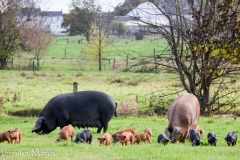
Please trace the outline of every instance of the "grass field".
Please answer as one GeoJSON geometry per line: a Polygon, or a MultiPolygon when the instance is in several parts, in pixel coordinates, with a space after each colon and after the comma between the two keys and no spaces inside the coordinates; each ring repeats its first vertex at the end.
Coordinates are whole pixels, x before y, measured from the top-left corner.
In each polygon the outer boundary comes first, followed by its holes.
{"type": "MultiPolygon", "coordinates": [[[[156,98],[161,95],[174,91],[182,89],[174,80],[177,77],[175,75],[166,73],[157,75],[153,74],[140,75],[136,73],[129,73],[125,72],[121,73],[115,72],[80,72],[76,71],[68,72],[46,72],[42,71],[34,73],[30,71],[1,71],[0,78],[0,88],[1,86],[0,95],[0,109],[6,112],[11,111],[15,111],[37,109],[42,109],[49,100],[57,95],[65,93],[73,92],[73,82],[78,82],[78,91],[87,90],[98,90],[106,93],[112,96],[118,104],[119,108],[123,107],[127,107],[135,109],[139,107],[141,108],[149,106],[151,97],[156,98]],[[148,78],[148,81],[143,80],[148,78]],[[171,79],[174,81],[167,81],[171,79]]],[[[175,99],[178,95],[171,95],[170,99],[175,99]]],[[[163,99],[160,101],[166,102],[168,99],[163,99]]]]}
{"type": "MultiPolygon", "coordinates": [[[[31,132],[37,119],[36,115],[46,104],[50,99],[57,95],[65,93],[69,93],[73,91],[73,82],[78,82],[78,91],[87,90],[98,90],[106,93],[112,96],[118,104],[118,113],[123,108],[142,111],[147,110],[151,110],[153,106],[168,108],[175,98],[182,93],[182,86],[176,74],[163,72],[158,73],[126,72],[118,72],[124,69],[124,64],[116,70],[109,69],[108,62],[104,63],[102,72],[98,72],[98,67],[96,62],[88,62],[84,53],[84,45],[76,43],[82,37],[69,37],[69,44],[66,45],[66,37],[58,37],[44,57],[44,61],[41,61],[41,70],[33,72],[26,69],[22,66],[29,64],[29,58],[33,58],[29,54],[25,54],[15,57],[14,64],[19,65],[17,70],[6,70],[0,71],[0,133],[9,129],[19,128],[23,134],[23,138],[22,143],[15,145],[4,143],[0,143],[0,159],[64,159],[101,159],[105,160],[122,159],[130,160],[147,159],[229,159],[239,159],[239,153],[240,149],[238,144],[234,147],[229,147],[224,140],[224,138],[230,130],[239,133],[239,117],[235,120],[231,117],[227,118],[207,117],[201,117],[199,123],[201,128],[205,130],[204,136],[202,137],[203,145],[198,147],[192,147],[190,142],[174,144],[169,143],[165,146],[157,143],[157,137],[160,133],[164,133],[165,128],[168,122],[166,116],[161,116],[144,114],[140,116],[125,116],[113,117],[109,123],[108,133],[112,134],[117,130],[132,127],[136,128],[138,133],[142,132],[146,127],[150,127],[153,132],[153,144],[142,144],[124,147],[119,144],[109,146],[111,147],[100,146],[97,140],[102,134],[96,134],[97,128],[90,129],[93,133],[94,138],[91,145],[85,144],[75,144],[71,142],[61,143],[55,143],[59,128],[47,135],[38,135],[31,132]],[[208,146],[206,136],[209,131],[216,133],[219,139],[216,147],[208,146]],[[24,113],[25,117],[10,116],[10,112],[24,113]],[[165,94],[179,92],[165,97],[165,94]],[[36,109],[39,111],[35,113],[31,112],[36,109]],[[22,62],[26,57],[28,60],[22,62]],[[74,61],[79,58],[81,61],[74,61]]],[[[124,60],[127,54],[131,57],[137,57],[143,55],[152,57],[154,48],[158,50],[164,49],[164,42],[160,41],[154,42],[155,37],[148,37],[143,41],[135,41],[130,37],[126,38],[116,38],[114,44],[110,46],[108,51],[104,56],[104,58],[124,60]]],[[[229,84],[229,87],[239,87],[239,83],[235,84],[229,84]]],[[[75,128],[75,135],[83,129],[75,128]]],[[[234,109],[239,112],[239,105],[234,109]]]]}
{"type": "MultiPolygon", "coordinates": [[[[91,145],[87,144],[76,144],[72,142],[62,142],[56,143],[57,135],[59,131],[59,128],[47,135],[38,135],[31,132],[35,124],[36,117],[24,117],[24,118],[2,115],[0,121],[1,131],[3,131],[17,127],[23,132],[23,138],[21,144],[9,144],[6,142],[0,144],[0,158],[5,160],[9,159],[30,159],[58,159],[62,160],[71,159],[94,160],[96,159],[103,160],[120,160],[124,159],[129,160],[135,160],[152,159],[156,160],[161,159],[185,159],[189,160],[194,159],[204,159],[213,160],[218,159],[223,160],[228,159],[235,160],[239,159],[239,145],[235,146],[228,146],[224,139],[229,131],[235,130],[239,134],[239,119],[235,120],[232,118],[209,118],[201,117],[199,123],[202,128],[205,132],[202,138],[203,144],[202,146],[192,147],[190,142],[187,140],[185,144],[179,143],[175,144],[169,143],[165,146],[157,143],[157,138],[160,133],[164,133],[164,130],[167,125],[167,117],[160,117],[154,116],[150,117],[146,116],[134,117],[130,116],[124,117],[113,117],[109,124],[108,133],[112,134],[117,130],[131,127],[136,128],[138,134],[144,130],[147,127],[151,128],[153,132],[152,144],[142,142],[138,145],[134,145],[122,146],[118,143],[107,147],[105,146],[100,146],[97,137],[100,137],[104,133],[96,134],[97,128],[89,128],[93,134],[93,140],[91,145]],[[216,147],[208,145],[206,136],[209,131],[216,133],[219,140],[216,147]]],[[[75,128],[75,135],[84,129],[75,128]]]]}
{"type": "MultiPolygon", "coordinates": [[[[92,59],[89,55],[85,54],[86,50],[86,43],[85,39],[80,45],[78,41],[84,38],[80,36],[61,36],[57,37],[49,48],[47,53],[41,58],[40,63],[41,70],[48,71],[56,71],[60,72],[67,71],[98,71],[98,65],[97,61],[92,59]]],[[[134,62],[136,62],[135,58],[144,57],[154,57],[154,50],[164,50],[166,46],[165,42],[159,39],[159,36],[146,36],[143,41],[138,41],[134,40],[134,37],[121,37],[111,36],[111,42],[106,51],[102,56],[105,60],[102,61],[102,71],[117,70],[124,70],[126,66],[126,59],[128,55],[129,61],[129,65],[134,62]],[[114,60],[116,65],[113,67],[114,60]]],[[[32,64],[34,55],[30,53],[18,53],[13,59],[13,66],[9,65],[10,69],[12,67],[18,70],[21,69],[25,70],[31,68],[29,67],[30,61],[32,64]]],[[[162,54],[157,52],[156,52],[157,55],[162,54]]]]}

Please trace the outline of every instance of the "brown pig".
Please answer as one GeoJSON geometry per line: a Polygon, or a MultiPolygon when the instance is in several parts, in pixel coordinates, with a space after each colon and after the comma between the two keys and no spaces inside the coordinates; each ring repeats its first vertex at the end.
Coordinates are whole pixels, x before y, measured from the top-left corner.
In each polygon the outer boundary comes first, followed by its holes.
{"type": "Polygon", "coordinates": [[[112,138],[110,134],[108,133],[106,133],[101,137],[96,138],[99,140],[100,145],[110,146],[112,141],[112,138]]]}
{"type": "Polygon", "coordinates": [[[136,134],[134,137],[134,144],[136,142],[138,145],[142,140],[145,144],[147,140],[150,144],[152,143],[151,140],[150,135],[148,133],[142,132],[144,133],[136,134]]]}
{"type": "Polygon", "coordinates": [[[129,141],[132,146],[134,143],[134,137],[132,133],[130,132],[123,132],[123,133],[119,135],[118,139],[119,141],[123,146],[127,145],[127,144],[129,141]]]}
{"type": "Polygon", "coordinates": [[[74,131],[73,127],[69,126],[64,126],[66,127],[63,127],[60,131],[58,135],[58,137],[57,141],[69,141],[69,139],[70,137],[72,142],[73,141],[74,131]]]}
{"type": "Polygon", "coordinates": [[[9,136],[11,140],[12,143],[14,140],[15,144],[20,143],[22,138],[22,134],[20,130],[17,128],[13,129],[15,130],[8,130],[9,136]]]}

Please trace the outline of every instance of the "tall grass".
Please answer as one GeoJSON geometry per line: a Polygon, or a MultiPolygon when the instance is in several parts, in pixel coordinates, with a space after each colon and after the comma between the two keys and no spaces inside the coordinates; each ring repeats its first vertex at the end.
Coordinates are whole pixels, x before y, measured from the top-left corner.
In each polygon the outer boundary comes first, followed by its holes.
{"type": "MultiPolygon", "coordinates": [[[[30,71],[1,71],[0,78],[0,97],[2,100],[1,107],[5,112],[14,111],[25,110],[42,109],[49,100],[57,95],[65,93],[69,93],[73,92],[73,82],[78,82],[78,91],[87,90],[98,90],[106,93],[113,97],[118,104],[120,109],[123,105],[133,106],[141,108],[148,107],[150,103],[150,99],[153,95],[158,96],[167,93],[171,90],[180,90],[180,88],[174,87],[169,87],[173,83],[167,80],[175,77],[174,75],[165,73],[160,75],[150,74],[144,76],[144,78],[140,75],[136,73],[101,72],[90,72],[68,71],[50,71],[46,72],[40,71],[34,73],[30,71]],[[19,97],[18,101],[14,101],[14,97],[15,93],[19,97]],[[151,79],[148,82],[144,79],[151,79]]],[[[176,94],[173,99],[177,97],[176,94]]]]}

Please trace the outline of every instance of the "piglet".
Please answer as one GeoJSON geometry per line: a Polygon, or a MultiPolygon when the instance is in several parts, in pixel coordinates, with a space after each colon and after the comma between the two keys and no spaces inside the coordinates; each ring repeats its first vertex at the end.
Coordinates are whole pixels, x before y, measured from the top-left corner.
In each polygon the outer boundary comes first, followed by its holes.
{"type": "Polygon", "coordinates": [[[235,146],[237,142],[237,133],[233,131],[231,132],[229,132],[225,138],[225,139],[227,142],[227,143],[229,147],[231,143],[233,147],[234,146],[235,146]]]}
{"type": "Polygon", "coordinates": [[[200,136],[199,132],[195,129],[192,129],[190,133],[190,141],[192,142],[192,146],[195,146],[202,145],[202,141],[200,140],[200,136]]]}
{"type": "Polygon", "coordinates": [[[215,136],[217,135],[211,132],[209,132],[207,136],[208,140],[208,143],[214,146],[216,146],[216,144],[218,140],[219,139],[215,136]]]}
{"type": "Polygon", "coordinates": [[[82,130],[84,131],[80,132],[77,134],[75,139],[74,142],[79,143],[77,142],[83,143],[87,143],[91,144],[93,135],[92,136],[92,132],[89,130],[82,130]]]}
{"type": "Polygon", "coordinates": [[[73,141],[74,131],[73,127],[69,126],[66,126],[62,128],[59,133],[58,136],[57,142],[60,141],[68,141],[70,137],[72,142],[72,139],[73,141]]]}
{"type": "Polygon", "coordinates": [[[108,133],[106,133],[101,137],[96,138],[99,140],[100,145],[110,146],[112,141],[112,138],[110,134],[108,133]]]}
{"type": "Polygon", "coordinates": [[[163,143],[165,145],[171,140],[164,134],[160,134],[158,137],[157,141],[159,142],[157,143],[163,143]]]}

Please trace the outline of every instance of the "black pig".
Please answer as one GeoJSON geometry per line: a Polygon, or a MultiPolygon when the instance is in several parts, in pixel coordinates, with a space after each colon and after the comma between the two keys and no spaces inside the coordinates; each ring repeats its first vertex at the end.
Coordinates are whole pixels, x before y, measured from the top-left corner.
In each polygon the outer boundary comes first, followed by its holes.
{"type": "Polygon", "coordinates": [[[208,143],[214,146],[216,146],[216,144],[218,140],[219,139],[215,136],[217,135],[211,132],[209,132],[207,136],[208,140],[208,143]]]}
{"type": "Polygon", "coordinates": [[[158,141],[157,139],[158,143],[163,143],[165,145],[171,140],[164,134],[160,134],[158,137],[158,141]]]}
{"type": "Polygon", "coordinates": [[[229,147],[231,143],[233,147],[234,145],[235,147],[237,140],[237,133],[233,131],[234,132],[230,132],[227,134],[227,138],[226,136],[225,139],[227,142],[227,143],[229,147]]]}
{"type": "Polygon", "coordinates": [[[34,129],[31,131],[34,132],[43,134],[47,134],[55,130],[59,125],[61,129],[65,126],[70,124],[74,127],[77,126],[78,128],[83,127],[81,128],[90,127],[98,127],[97,133],[100,133],[103,127],[103,131],[106,132],[108,128],[108,123],[114,114],[117,116],[116,111],[117,104],[113,99],[113,98],[106,94],[102,92],[96,91],[82,91],[80,92],[70,93],[59,95],[51,99],[46,105],[41,112],[37,120],[34,129]]]}
{"type": "Polygon", "coordinates": [[[200,140],[200,136],[197,130],[196,129],[192,129],[190,132],[190,141],[192,142],[192,146],[195,146],[202,145],[202,141],[200,140]]]}
{"type": "Polygon", "coordinates": [[[79,143],[77,142],[84,143],[85,142],[91,144],[93,135],[92,136],[92,132],[89,130],[83,130],[83,131],[78,133],[76,136],[75,140],[73,142],[79,143]]]}

